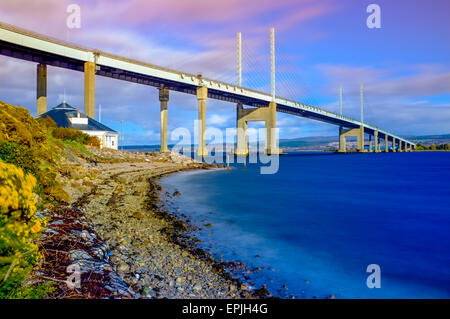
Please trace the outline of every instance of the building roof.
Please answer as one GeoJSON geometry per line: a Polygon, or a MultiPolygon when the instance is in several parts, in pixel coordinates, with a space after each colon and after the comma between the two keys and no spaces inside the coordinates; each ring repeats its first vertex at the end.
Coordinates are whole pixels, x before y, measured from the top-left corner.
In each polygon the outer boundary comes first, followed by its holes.
{"type": "Polygon", "coordinates": [[[88,124],[75,124],[71,123],[70,118],[76,118],[78,110],[74,107],[67,103],[64,102],[54,107],[49,111],[39,116],[44,118],[48,116],[52,118],[56,123],[58,127],[68,127],[84,131],[104,131],[116,133],[118,132],[89,117],[84,113],[80,111],[80,118],[88,118],[88,124]]]}

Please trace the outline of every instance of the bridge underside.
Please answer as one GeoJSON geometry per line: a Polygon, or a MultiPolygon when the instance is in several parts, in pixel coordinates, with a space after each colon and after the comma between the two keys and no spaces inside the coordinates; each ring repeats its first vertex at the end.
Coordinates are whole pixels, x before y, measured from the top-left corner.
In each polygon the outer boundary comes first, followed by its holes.
{"type": "MultiPolygon", "coordinates": [[[[68,58],[42,51],[13,44],[0,40],[0,54],[6,56],[50,66],[58,67],[77,71],[84,72],[84,67],[85,61],[68,58]]],[[[181,83],[150,76],[97,64],[96,75],[151,86],[158,88],[164,87],[170,90],[189,94],[196,95],[198,86],[194,85],[185,85],[181,83]]],[[[248,106],[257,107],[267,106],[267,102],[249,97],[245,98],[236,94],[228,94],[218,90],[208,89],[208,98],[210,98],[235,103],[241,103],[248,106]]]]}
{"type": "MultiPolygon", "coordinates": [[[[50,66],[63,68],[80,72],[84,72],[84,67],[85,61],[68,58],[46,52],[9,43],[10,42],[0,41],[0,54],[11,57],[50,66]]],[[[95,75],[146,85],[158,88],[165,88],[171,91],[175,91],[195,95],[197,94],[197,85],[187,85],[174,81],[167,80],[159,78],[97,64],[95,75]]],[[[309,111],[278,104],[276,111],[303,117],[327,123],[350,128],[355,128],[360,126],[345,121],[328,117],[324,115],[309,111]]],[[[250,97],[246,98],[241,95],[229,93],[212,89],[208,89],[208,98],[255,107],[268,107],[267,101],[257,99],[250,97]]]]}

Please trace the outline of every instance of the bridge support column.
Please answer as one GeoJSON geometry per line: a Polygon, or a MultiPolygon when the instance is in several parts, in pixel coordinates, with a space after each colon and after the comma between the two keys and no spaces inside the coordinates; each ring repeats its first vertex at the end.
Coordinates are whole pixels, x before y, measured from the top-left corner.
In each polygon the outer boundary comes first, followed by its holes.
{"type": "Polygon", "coordinates": [[[38,64],[37,67],[37,116],[39,116],[46,112],[47,112],[47,65],[43,64],[38,64]]]}
{"type": "Polygon", "coordinates": [[[247,122],[245,119],[243,106],[240,102],[237,106],[237,116],[236,114],[237,122],[237,143],[235,153],[237,155],[243,156],[247,156],[248,154],[247,130],[247,122]]]}
{"type": "Polygon", "coordinates": [[[340,126],[339,129],[339,145],[338,152],[341,153],[346,153],[346,141],[345,130],[344,128],[340,126]]]}
{"type": "Polygon", "coordinates": [[[168,137],[167,112],[169,97],[169,90],[164,88],[160,88],[159,90],[160,112],[160,152],[168,152],[168,137]]]}
{"type": "Polygon", "coordinates": [[[363,152],[364,150],[364,128],[365,127],[361,126],[359,128],[347,129],[345,129],[342,127],[339,128],[339,148],[338,152],[341,153],[345,153],[346,151],[346,137],[353,136],[357,137],[357,148],[358,152],[363,152]]]}
{"type": "Polygon", "coordinates": [[[248,155],[247,130],[247,123],[250,121],[265,121],[266,134],[265,151],[268,155],[279,154],[280,152],[277,141],[276,128],[276,103],[271,102],[268,107],[250,108],[243,109],[242,104],[238,104],[237,109],[237,145],[235,151],[236,155],[248,155]]]}
{"type": "Polygon", "coordinates": [[[207,87],[197,87],[198,110],[199,114],[198,115],[198,144],[197,155],[201,157],[207,156],[208,154],[206,147],[205,137],[206,125],[206,121],[205,117],[206,113],[206,103],[208,91],[207,87]]]}
{"type": "Polygon", "coordinates": [[[386,133],[385,136],[385,152],[389,152],[389,137],[386,133]]]}
{"type": "Polygon", "coordinates": [[[374,152],[378,152],[380,151],[379,148],[379,141],[378,132],[376,129],[374,132],[374,142],[375,146],[374,144],[375,147],[374,152]]]}
{"type": "Polygon", "coordinates": [[[396,145],[396,140],[394,137],[392,143],[392,148],[393,152],[397,152],[396,145]]]}
{"type": "Polygon", "coordinates": [[[360,126],[359,130],[358,143],[358,152],[364,152],[364,126],[360,126]]]}
{"type": "Polygon", "coordinates": [[[85,114],[90,118],[95,119],[95,74],[96,66],[94,62],[85,62],[84,67],[85,86],[84,99],[85,114]]]}
{"type": "Polygon", "coordinates": [[[373,144],[372,141],[372,135],[369,135],[369,150],[367,151],[371,152],[375,151],[372,149],[373,144]]]}
{"type": "Polygon", "coordinates": [[[266,132],[266,152],[268,155],[272,155],[279,154],[279,150],[277,146],[276,125],[276,108],[277,106],[275,102],[270,102],[269,106],[268,107],[268,115],[265,122],[266,132]]]}
{"type": "Polygon", "coordinates": [[[399,152],[403,152],[404,150],[404,144],[400,139],[399,141],[399,149],[398,147],[399,152]]]}

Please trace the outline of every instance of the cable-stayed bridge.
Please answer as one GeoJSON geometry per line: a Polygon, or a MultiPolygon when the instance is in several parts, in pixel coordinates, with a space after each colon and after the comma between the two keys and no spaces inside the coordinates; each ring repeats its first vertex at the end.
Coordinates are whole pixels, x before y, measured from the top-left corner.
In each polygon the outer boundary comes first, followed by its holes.
{"type": "MultiPolygon", "coordinates": [[[[167,151],[167,110],[170,91],[176,91],[196,95],[198,100],[199,118],[199,146],[197,152],[200,157],[207,154],[204,136],[206,125],[205,119],[207,98],[237,103],[237,143],[235,151],[237,155],[246,155],[248,151],[247,134],[247,121],[264,121],[266,125],[266,152],[273,154],[279,152],[275,131],[277,111],[333,124],[338,126],[340,139],[339,152],[346,152],[346,136],[357,136],[358,152],[365,152],[365,135],[369,137],[369,151],[381,152],[381,140],[384,140],[384,151],[410,151],[415,147],[415,143],[385,130],[359,120],[354,119],[316,107],[275,95],[274,33],[272,28],[271,45],[271,94],[242,87],[240,77],[236,85],[166,68],[100,51],[87,48],[55,39],[27,30],[6,24],[0,22],[0,54],[11,57],[37,63],[37,115],[44,114],[47,109],[47,65],[84,72],[84,104],[85,112],[90,118],[95,118],[95,76],[101,76],[113,78],[155,87],[159,89],[159,98],[161,105],[161,151],[167,151]]],[[[238,36],[238,47],[240,47],[240,36],[238,36]]],[[[363,99],[361,92],[361,104],[363,99]]]]}

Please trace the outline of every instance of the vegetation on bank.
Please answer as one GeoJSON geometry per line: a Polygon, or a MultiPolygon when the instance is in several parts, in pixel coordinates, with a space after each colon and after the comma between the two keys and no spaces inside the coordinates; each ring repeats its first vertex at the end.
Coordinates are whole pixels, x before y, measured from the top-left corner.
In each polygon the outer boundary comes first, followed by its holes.
{"type": "Polygon", "coordinates": [[[438,150],[450,150],[450,144],[439,144],[441,145],[432,144],[427,146],[427,145],[416,144],[416,150],[433,150],[431,151],[438,150]]]}
{"type": "Polygon", "coordinates": [[[65,154],[67,148],[84,156],[92,156],[84,145],[99,147],[99,140],[80,131],[69,128],[57,128],[55,122],[50,117],[34,119],[25,108],[13,106],[0,101],[0,298],[42,298],[52,289],[51,283],[36,285],[24,285],[23,283],[41,257],[37,244],[45,220],[36,218],[37,207],[41,207],[46,203],[69,202],[69,196],[59,180],[59,176],[65,174],[67,169],[61,164],[61,159],[65,154]]]}
{"type": "Polygon", "coordinates": [[[0,281],[0,298],[27,297],[32,291],[28,286],[27,293],[20,289],[22,283],[26,278],[40,257],[39,249],[35,241],[38,237],[42,229],[41,221],[37,220],[35,215],[36,211],[36,205],[33,190],[37,180],[30,174],[25,174],[23,170],[11,164],[6,164],[0,161],[0,281]]]}

